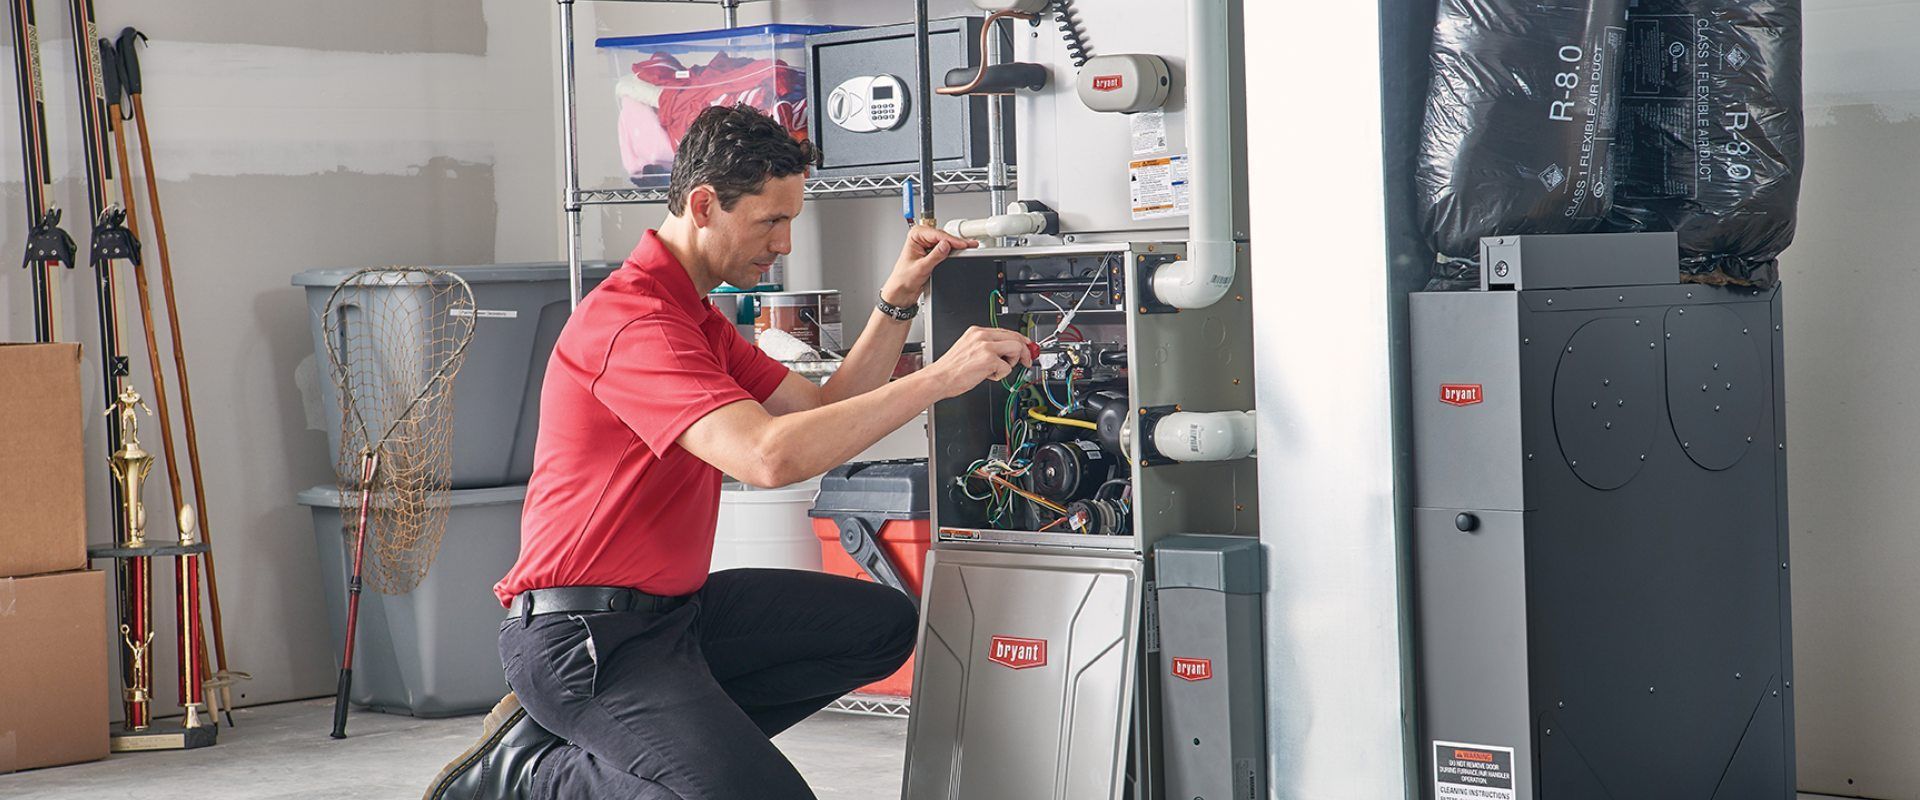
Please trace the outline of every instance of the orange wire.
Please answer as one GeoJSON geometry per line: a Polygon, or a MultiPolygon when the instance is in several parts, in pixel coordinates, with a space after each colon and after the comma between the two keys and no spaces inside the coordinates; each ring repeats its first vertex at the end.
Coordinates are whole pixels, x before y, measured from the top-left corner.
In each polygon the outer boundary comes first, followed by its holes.
{"type": "Polygon", "coordinates": [[[982,475],[991,482],[998,484],[1009,490],[1034,503],[1050,510],[1064,517],[1068,513],[1066,509],[1044,498],[1024,490],[997,475],[987,473],[982,475]]]}

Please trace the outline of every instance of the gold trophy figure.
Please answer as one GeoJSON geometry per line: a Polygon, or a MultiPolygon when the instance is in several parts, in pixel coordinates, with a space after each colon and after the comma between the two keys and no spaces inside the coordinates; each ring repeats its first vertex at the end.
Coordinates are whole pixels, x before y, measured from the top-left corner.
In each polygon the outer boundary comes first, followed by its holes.
{"type": "MultiPolygon", "coordinates": [[[[149,675],[146,670],[146,652],[151,644],[153,635],[151,631],[147,632],[143,640],[136,642],[131,635],[131,630],[127,624],[121,624],[120,631],[124,641],[133,655],[132,662],[133,666],[128,687],[123,690],[127,702],[138,706],[144,709],[148,707],[152,698],[149,675]]],[[[143,730],[147,726],[139,725],[134,730],[143,730]]]]}
{"type": "Polygon", "coordinates": [[[144,537],[145,513],[142,498],[142,487],[153,466],[154,456],[141,447],[138,437],[138,421],[136,410],[151,412],[139,394],[129,385],[121,391],[114,406],[107,410],[106,414],[120,413],[121,446],[108,458],[114,478],[122,487],[123,506],[121,510],[125,519],[127,534],[126,547],[141,547],[145,545],[144,537]]]}

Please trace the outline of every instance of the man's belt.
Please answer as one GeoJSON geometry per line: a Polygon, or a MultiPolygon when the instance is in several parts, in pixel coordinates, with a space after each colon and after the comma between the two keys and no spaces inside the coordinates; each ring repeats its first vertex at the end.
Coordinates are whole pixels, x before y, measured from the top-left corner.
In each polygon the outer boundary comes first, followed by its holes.
{"type": "Polygon", "coordinates": [[[685,604],[690,596],[658,596],[627,588],[578,586],[535,589],[522,592],[514,597],[508,608],[508,618],[529,619],[533,616],[560,613],[629,612],[647,612],[662,613],[676,609],[685,604]]]}

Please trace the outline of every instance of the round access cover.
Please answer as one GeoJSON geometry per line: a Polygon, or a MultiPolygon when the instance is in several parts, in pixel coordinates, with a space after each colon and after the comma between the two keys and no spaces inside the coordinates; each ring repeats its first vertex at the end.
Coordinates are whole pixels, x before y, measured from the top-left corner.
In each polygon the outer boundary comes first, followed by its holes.
{"type": "Polygon", "coordinates": [[[1579,479],[1597,490],[1616,490],[1631,481],[1642,468],[1654,436],[1663,421],[1659,400],[1660,356],[1657,330],[1653,319],[1611,318],[1595,320],[1579,328],[1562,351],[1554,382],[1554,422],[1562,456],[1579,479]]]}
{"type": "Polygon", "coordinates": [[[1712,305],[1670,309],[1666,315],[1668,404],[1674,432],[1688,456],[1702,468],[1717,471],[1733,467],[1747,452],[1764,406],[1765,379],[1755,338],[1765,334],[1753,329],[1729,309],[1712,305]]]}

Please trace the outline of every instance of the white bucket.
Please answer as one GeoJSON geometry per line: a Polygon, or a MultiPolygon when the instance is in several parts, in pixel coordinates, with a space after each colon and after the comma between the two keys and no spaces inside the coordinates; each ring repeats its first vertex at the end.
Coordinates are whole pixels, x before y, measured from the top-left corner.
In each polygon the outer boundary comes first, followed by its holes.
{"type": "Polygon", "coordinates": [[[815,349],[840,350],[850,346],[844,342],[839,293],[836,289],[813,291],[773,292],[760,294],[758,315],[755,321],[756,332],[773,328],[783,330],[815,349]]]}
{"type": "Polygon", "coordinates": [[[823,568],[820,547],[807,514],[820,487],[817,480],[778,489],[759,489],[731,481],[724,483],[710,571],[747,567],[792,569],[818,571],[823,568]]]}

